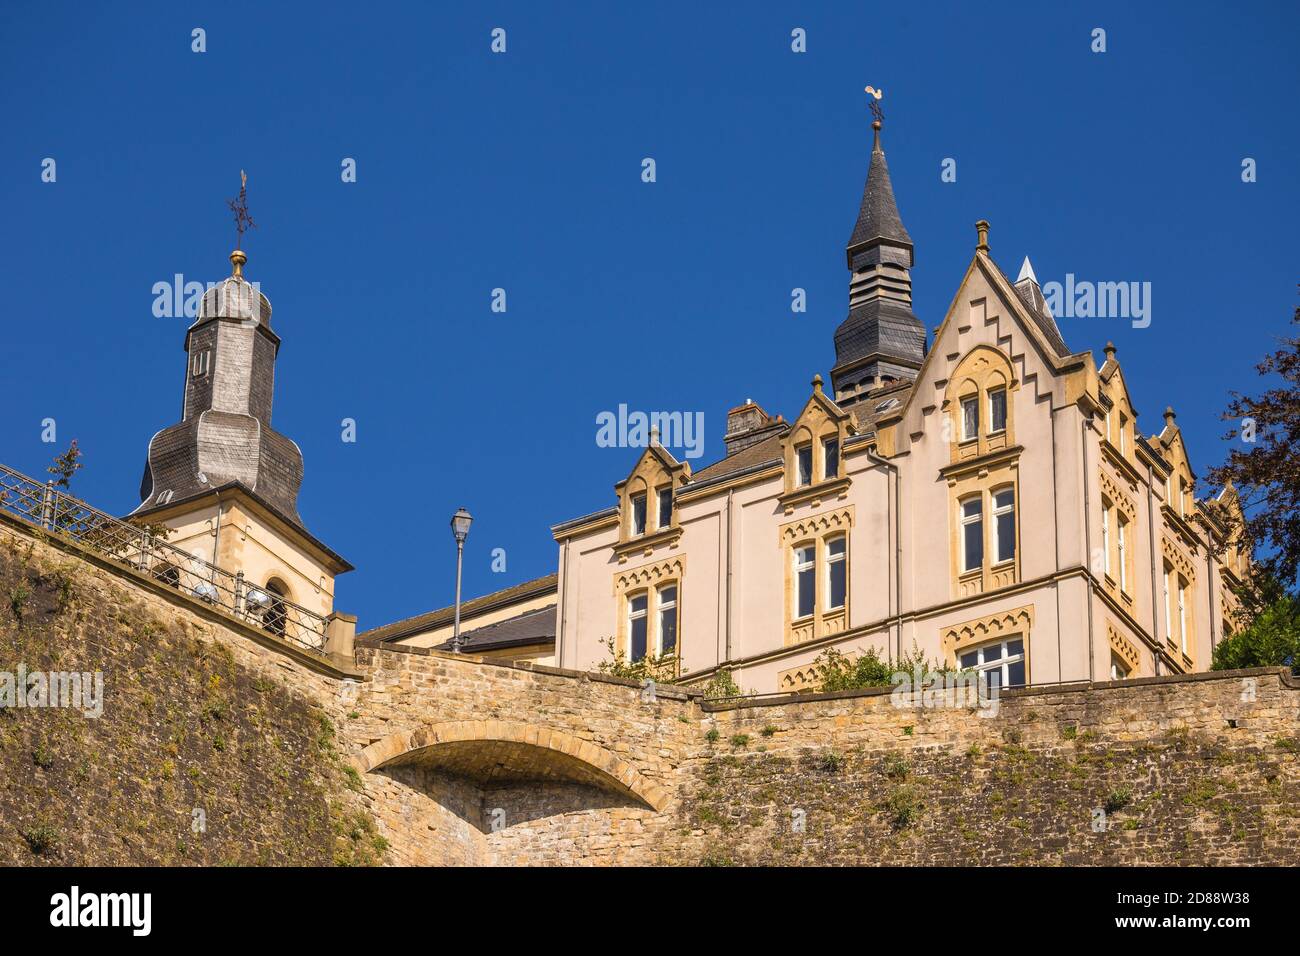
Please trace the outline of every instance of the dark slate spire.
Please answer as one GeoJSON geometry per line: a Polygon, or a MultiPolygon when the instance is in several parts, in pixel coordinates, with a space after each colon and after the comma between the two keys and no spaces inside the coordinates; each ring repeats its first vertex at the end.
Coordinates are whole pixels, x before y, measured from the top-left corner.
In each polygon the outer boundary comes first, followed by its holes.
{"type": "Polygon", "coordinates": [[[241,272],[247,256],[240,249],[231,254],[232,275],[209,289],[202,298],[199,314],[184,338],[187,361],[181,421],[158,432],[150,441],[141,489],[142,504],[133,513],[140,514],[237,482],[269,504],[287,520],[302,526],[295,501],[303,475],[303,459],[296,443],[270,428],[275,363],[280,341],[270,327],[271,303],[241,272]]]}
{"type": "Polygon", "coordinates": [[[925,328],[912,312],[910,269],[913,263],[913,245],[897,209],[885,156],[880,143],[881,121],[873,121],[874,143],[858,218],[846,249],[848,266],[851,270],[849,315],[835,332],[836,364],[831,373],[837,403],[852,404],[872,388],[902,378],[913,378],[925,356],[925,328]]]}
{"type": "Polygon", "coordinates": [[[853,269],[855,253],[862,251],[874,241],[885,240],[907,248],[910,257],[912,243],[899,215],[885,158],[880,142],[881,122],[873,122],[874,139],[868,174],[857,220],[847,247],[849,269],[853,269]]]}

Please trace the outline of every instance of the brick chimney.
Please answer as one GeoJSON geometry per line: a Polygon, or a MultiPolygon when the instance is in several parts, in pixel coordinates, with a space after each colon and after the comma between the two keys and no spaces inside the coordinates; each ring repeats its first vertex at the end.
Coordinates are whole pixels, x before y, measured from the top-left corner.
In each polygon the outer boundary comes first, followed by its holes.
{"type": "Polygon", "coordinates": [[[735,407],[728,412],[726,433],[724,437],[728,457],[763,440],[769,436],[782,430],[786,425],[780,417],[772,418],[758,405],[748,398],[745,404],[735,407]]]}

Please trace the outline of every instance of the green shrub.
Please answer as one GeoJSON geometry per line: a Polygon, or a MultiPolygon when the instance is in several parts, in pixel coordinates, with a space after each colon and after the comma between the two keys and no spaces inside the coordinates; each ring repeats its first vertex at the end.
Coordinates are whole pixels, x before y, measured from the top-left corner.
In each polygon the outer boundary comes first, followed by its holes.
{"type": "Polygon", "coordinates": [[[886,800],[885,809],[893,826],[900,830],[909,827],[919,819],[923,806],[917,789],[909,784],[895,789],[886,800]]]}

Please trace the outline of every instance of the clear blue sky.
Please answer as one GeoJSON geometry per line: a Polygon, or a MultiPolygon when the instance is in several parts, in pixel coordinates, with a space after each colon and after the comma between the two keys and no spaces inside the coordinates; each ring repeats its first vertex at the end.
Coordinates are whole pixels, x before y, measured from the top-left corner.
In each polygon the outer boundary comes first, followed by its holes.
{"type": "Polygon", "coordinates": [[[638,452],[596,447],[595,415],[618,407],[704,412],[707,462],[721,456],[725,410],[749,397],[790,417],[833,362],[832,333],[847,311],[846,245],[869,158],[865,84],[884,87],[885,143],[901,214],[916,244],[915,311],[930,328],[939,323],[973,251],[975,219],[990,219],[992,254],[1012,277],[1028,252],[1042,282],[1064,277],[1152,282],[1152,326],[1135,330],[1123,319],[1062,319],[1062,332],[1075,350],[1115,341],[1147,434],[1173,403],[1199,469],[1222,459],[1220,412],[1231,388],[1256,388],[1253,363],[1272,348],[1296,304],[1298,17],[1295,4],[834,4],[316,4],[289,12],[276,3],[8,4],[0,14],[4,308],[0,461],[36,476],[75,437],[88,463],[73,490],[114,514],[135,508],[148,438],[180,415],[185,319],[154,318],[152,285],[178,274],[206,282],[227,275],[234,231],[225,205],[245,168],[256,229],[244,244],[282,337],[273,425],[302,445],[307,468],[299,505],[309,529],[359,567],[339,582],[337,604],[369,627],[451,602],[455,554],[447,519],[463,503],[476,517],[467,548],[466,594],[479,594],[555,569],[550,524],[608,506],[638,452]],[[790,312],[790,289],[808,289],[808,313],[790,312]],[[40,442],[45,417],[58,420],[58,448],[40,442]],[[507,54],[489,52],[492,28],[507,30],[507,54]],[[342,158],[357,159],[358,183],[340,181],[342,158]],[[507,313],[489,310],[492,288],[507,289],[507,313]],[[1090,52],[1092,28],[1107,30],[1107,53],[1090,52]],[[642,158],[656,159],[658,182],[641,183],[642,158]],[[358,442],[340,441],[342,418],[357,420],[358,442]],[[807,30],[807,54],[790,51],[793,28],[807,30]],[[957,159],[957,183],[940,182],[942,160],[957,159]],[[1242,158],[1257,160],[1258,182],[1241,182],[1242,158]],[[191,53],[192,28],[206,29],[207,53],[191,53]],[[494,547],[507,549],[507,573],[490,571],[494,547]],[[57,183],[41,183],[43,158],[57,160],[57,183]]]}

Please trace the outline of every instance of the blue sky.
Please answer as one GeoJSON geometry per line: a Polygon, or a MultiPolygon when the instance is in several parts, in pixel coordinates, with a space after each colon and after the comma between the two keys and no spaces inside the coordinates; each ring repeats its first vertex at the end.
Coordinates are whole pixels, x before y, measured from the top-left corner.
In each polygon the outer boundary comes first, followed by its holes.
{"type": "Polygon", "coordinates": [[[115,514],[134,509],[149,436],[179,417],[185,319],[154,317],[152,286],[177,274],[206,283],[228,274],[234,235],[226,204],[245,168],[256,229],[246,241],[248,273],[272,300],[281,349],[273,425],[302,445],[307,467],[299,507],[310,530],[359,567],[339,582],[337,605],[372,626],[451,602],[455,551],[446,522],[462,503],[476,516],[467,549],[465,593],[479,594],[555,569],[550,524],[608,506],[638,452],[596,446],[596,414],[618,408],[704,412],[707,440],[697,467],[722,455],[726,409],[749,398],[791,417],[833,362],[832,332],[847,312],[845,253],[867,167],[870,133],[863,86],[884,88],[885,144],[900,210],[915,243],[914,311],[931,328],[941,320],[973,251],[975,220],[990,219],[992,255],[1012,278],[1028,253],[1040,279],[1151,282],[1152,325],[1136,330],[1124,319],[1062,319],[1062,332],[1075,350],[1115,342],[1147,434],[1172,403],[1199,469],[1221,460],[1227,390],[1257,387],[1253,365],[1285,330],[1295,304],[1299,69],[1293,48],[1300,19],[1293,4],[788,4],[321,4],[290,11],[268,3],[30,4],[0,10],[0,98],[7,123],[0,163],[5,228],[0,232],[6,311],[0,366],[7,412],[0,418],[0,461],[36,476],[75,437],[86,455],[73,491],[115,514]],[[44,418],[58,421],[58,447],[40,442],[44,418]],[[790,312],[791,288],[807,289],[808,312],[790,312]],[[492,28],[506,29],[507,53],[489,51],[492,28]],[[207,53],[191,52],[192,28],[206,29],[207,53]],[[657,183],[641,182],[642,158],[656,159],[657,183]],[[357,443],[341,441],[341,419],[357,420],[357,443]],[[343,158],[357,160],[357,183],[340,181],[343,158]],[[507,312],[491,312],[491,289],[506,289],[507,312]],[[807,53],[792,53],[790,32],[806,29],[807,53]],[[57,160],[57,182],[41,182],[43,158],[57,160]],[[1258,182],[1241,182],[1243,158],[1256,160],[1258,182]],[[956,159],[957,182],[940,181],[943,159],[956,159]],[[506,549],[506,572],[491,571],[491,549],[506,549]],[[1091,52],[1093,28],[1106,29],[1106,53],[1091,52]]]}

